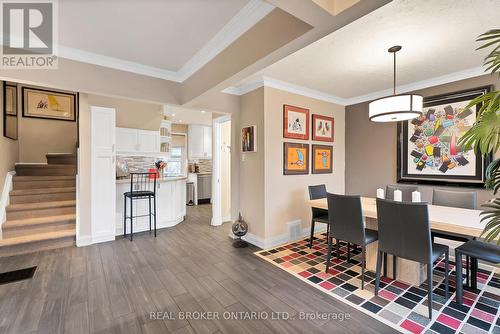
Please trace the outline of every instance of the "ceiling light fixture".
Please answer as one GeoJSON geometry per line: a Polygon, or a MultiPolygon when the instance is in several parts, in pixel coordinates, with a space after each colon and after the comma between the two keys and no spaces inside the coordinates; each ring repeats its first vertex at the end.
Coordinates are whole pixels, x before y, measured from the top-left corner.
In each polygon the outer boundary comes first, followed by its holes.
{"type": "Polygon", "coordinates": [[[201,110],[201,113],[205,113],[205,110],[201,110]]]}
{"type": "Polygon", "coordinates": [[[422,115],[423,102],[423,98],[421,95],[411,94],[400,94],[396,95],[396,53],[401,50],[402,46],[394,46],[388,49],[388,52],[392,53],[394,57],[393,90],[393,95],[378,99],[369,103],[369,120],[376,122],[394,122],[412,119],[422,115]]]}

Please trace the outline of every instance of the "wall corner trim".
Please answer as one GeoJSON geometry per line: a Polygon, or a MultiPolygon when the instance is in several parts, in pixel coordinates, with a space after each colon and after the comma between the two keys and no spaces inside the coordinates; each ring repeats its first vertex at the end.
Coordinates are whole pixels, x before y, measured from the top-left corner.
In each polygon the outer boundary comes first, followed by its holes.
{"type": "MultiPolygon", "coordinates": [[[[9,171],[6,175],[2,192],[0,199],[0,226],[5,222],[6,218],[6,208],[9,204],[9,194],[12,189],[13,177],[16,174],[15,171],[9,171]]],[[[0,230],[0,238],[1,236],[1,228],[0,230]]]]}

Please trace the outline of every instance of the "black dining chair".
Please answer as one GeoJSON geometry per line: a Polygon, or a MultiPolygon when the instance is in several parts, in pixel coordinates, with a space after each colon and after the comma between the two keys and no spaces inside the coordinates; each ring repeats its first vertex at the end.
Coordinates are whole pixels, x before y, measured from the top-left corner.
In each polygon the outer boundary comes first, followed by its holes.
{"type": "MultiPolygon", "coordinates": [[[[437,189],[433,189],[433,196],[432,203],[433,205],[471,209],[476,209],[477,193],[473,191],[460,191],[437,189]]],[[[438,238],[455,241],[466,242],[474,238],[448,232],[431,232],[432,241],[434,242],[434,238],[438,238]]],[[[470,263],[470,257],[466,255],[466,284],[469,285],[469,272],[471,268],[470,263]]],[[[475,288],[475,284],[471,285],[475,288]]]]}
{"type": "Polygon", "coordinates": [[[382,258],[383,253],[385,253],[427,265],[428,310],[430,319],[432,319],[432,289],[433,283],[432,278],[433,264],[438,258],[444,254],[445,258],[445,298],[448,299],[449,246],[431,243],[431,235],[428,214],[428,208],[426,203],[397,202],[377,198],[377,211],[379,242],[378,246],[376,270],[375,295],[378,295],[380,281],[382,258]]]}
{"type": "Polygon", "coordinates": [[[475,280],[475,276],[477,269],[477,260],[479,259],[497,265],[500,263],[500,246],[493,244],[484,242],[477,240],[472,240],[463,244],[455,249],[456,273],[456,299],[457,303],[462,304],[462,291],[463,287],[462,264],[462,256],[469,256],[474,259],[473,264],[475,270],[471,271],[474,273],[473,280],[475,280]]]}
{"type": "Polygon", "coordinates": [[[327,195],[328,207],[330,226],[329,225],[330,233],[328,239],[328,249],[326,265],[326,273],[329,269],[333,242],[334,237],[336,240],[336,253],[338,260],[340,257],[340,249],[339,240],[347,241],[347,261],[350,262],[350,243],[361,246],[362,251],[362,255],[361,270],[362,268],[361,288],[364,289],[364,279],[366,256],[366,245],[376,241],[378,237],[377,231],[365,228],[365,222],[363,218],[361,200],[360,196],[356,196],[340,195],[328,193],[327,195]]]}
{"type": "MultiPolygon", "coordinates": [[[[313,207],[312,210],[311,229],[310,233],[309,248],[311,248],[313,244],[314,233],[315,229],[315,222],[327,224],[327,240],[328,238],[328,226],[329,222],[328,217],[328,210],[313,207]]],[[[323,184],[319,185],[308,186],[310,200],[326,198],[327,196],[326,186],[323,184]]]]}
{"type": "Polygon", "coordinates": [[[130,173],[130,191],[124,193],[124,237],[126,237],[126,231],[127,233],[126,225],[127,219],[130,219],[130,240],[133,241],[133,219],[140,217],[149,217],[149,229],[151,232],[152,226],[152,217],[154,222],[154,235],[156,238],[156,188],[158,173],[154,172],[150,172],[146,173],[130,173]],[[139,200],[149,200],[149,213],[145,215],[138,215],[134,216],[134,201],[139,200]],[[130,216],[127,216],[127,198],[130,202],[130,216]],[[153,205],[153,211],[152,208],[152,203],[153,205]]]}
{"type": "Polygon", "coordinates": [[[394,191],[399,189],[402,193],[402,201],[405,202],[411,202],[412,200],[412,192],[417,191],[418,191],[418,187],[416,186],[402,185],[387,185],[386,188],[386,193],[385,198],[389,200],[394,200],[394,191]]]}

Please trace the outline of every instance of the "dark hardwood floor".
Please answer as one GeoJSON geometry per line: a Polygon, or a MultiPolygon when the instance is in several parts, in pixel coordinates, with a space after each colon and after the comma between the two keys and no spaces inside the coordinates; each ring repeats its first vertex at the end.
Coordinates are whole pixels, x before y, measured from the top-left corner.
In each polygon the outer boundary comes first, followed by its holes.
{"type": "Polygon", "coordinates": [[[186,221],[173,228],[160,230],[156,239],[148,233],[137,234],[133,242],[120,238],[115,241],[81,248],[72,247],[0,259],[0,273],[36,265],[38,268],[33,279],[0,286],[0,333],[225,333],[394,333],[393,329],[319,291],[252,254],[257,248],[233,249],[228,234],[229,226],[213,227],[209,225],[211,215],[209,204],[196,207],[189,207],[186,221]],[[350,314],[350,320],[275,320],[270,317],[299,317],[300,312],[344,312],[350,314]],[[178,318],[180,312],[210,311],[214,319],[218,314],[220,319],[187,320],[178,318]],[[246,320],[240,318],[246,311],[254,311],[256,316],[269,318],[262,320],[246,320]],[[176,319],[151,319],[150,313],[159,311],[176,319]],[[240,315],[239,319],[223,320],[226,315],[240,315]]]}

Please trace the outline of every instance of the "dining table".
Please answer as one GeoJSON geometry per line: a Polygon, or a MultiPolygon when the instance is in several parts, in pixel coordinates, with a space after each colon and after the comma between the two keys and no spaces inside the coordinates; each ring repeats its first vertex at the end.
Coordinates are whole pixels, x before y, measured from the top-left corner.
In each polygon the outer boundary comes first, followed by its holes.
{"type": "MultiPolygon", "coordinates": [[[[431,231],[460,236],[469,239],[475,239],[480,237],[487,222],[481,222],[480,210],[441,206],[428,204],[428,208],[429,220],[431,231]]],[[[397,270],[397,279],[417,286],[426,280],[426,265],[405,259],[397,258],[396,266],[397,270]]],[[[363,216],[365,217],[366,227],[377,230],[377,213],[376,198],[368,197],[361,197],[362,208],[363,216]]],[[[378,241],[367,246],[366,251],[366,268],[375,272],[378,241]]],[[[313,208],[328,209],[328,205],[326,197],[321,199],[307,200],[307,204],[313,208]]],[[[392,260],[387,262],[388,273],[392,273],[392,260]]],[[[388,276],[392,278],[392,274],[388,274],[388,276]]]]}

